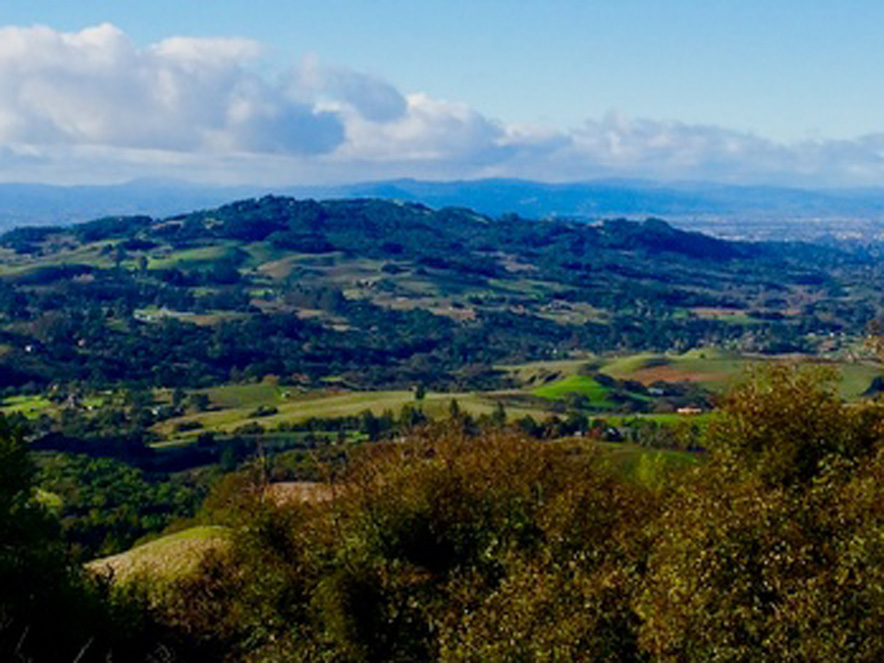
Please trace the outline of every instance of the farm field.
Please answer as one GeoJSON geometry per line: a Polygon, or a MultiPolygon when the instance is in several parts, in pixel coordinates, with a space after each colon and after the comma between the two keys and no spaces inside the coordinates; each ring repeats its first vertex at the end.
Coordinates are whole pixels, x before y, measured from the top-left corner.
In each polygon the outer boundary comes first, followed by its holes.
{"type": "MultiPolygon", "coordinates": [[[[406,405],[418,405],[433,419],[447,416],[451,400],[456,399],[462,410],[476,416],[493,413],[500,399],[505,400],[508,417],[513,419],[528,415],[540,419],[549,415],[552,404],[573,394],[585,397],[589,406],[600,412],[608,410],[616,417],[617,404],[607,399],[608,389],[585,372],[587,367],[618,380],[634,380],[649,385],[657,381],[675,382],[682,381],[695,382],[717,393],[723,393],[751,368],[765,361],[800,361],[833,368],[839,373],[838,392],[848,402],[862,398],[874,378],[882,373],[875,363],[838,363],[796,358],[763,359],[753,356],[740,356],[710,349],[677,355],[644,353],[610,358],[591,357],[499,366],[522,384],[521,389],[508,391],[445,393],[429,391],[419,404],[411,391],[350,391],[334,389],[302,391],[297,387],[280,386],[270,382],[222,385],[205,390],[210,402],[210,409],[166,420],[153,426],[155,431],[165,437],[183,437],[176,433],[176,426],[196,422],[202,427],[182,435],[188,439],[206,431],[228,433],[249,422],[258,422],[267,428],[308,419],[354,416],[368,409],[377,416],[390,409],[396,414],[406,405]],[[277,412],[263,416],[254,415],[257,408],[276,408],[277,412]]],[[[7,396],[0,403],[0,412],[8,415],[19,414],[33,420],[44,414],[57,415],[64,407],[42,395],[7,396]]],[[[668,424],[680,417],[675,414],[645,414],[640,416],[668,424]]],[[[98,407],[108,395],[88,395],[81,404],[98,407]]],[[[155,393],[160,402],[168,401],[171,392],[160,389],[155,393]]]]}
{"type": "Polygon", "coordinates": [[[635,380],[648,385],[658,381],[673,382],[697,382],[708,388],[718,391],[724,390],[751,367],[767,360],[747,357],[710,348],[701,350],[693,350],[680,355],[658,354],[645,353],[616,358],[604,364],[599,370],[617,379],[635,380]]]}
{"type": "Polygon", "coordinates": [[[27,255],[5,254],[0,262],[0,276],[17,277],[39,268],[58,267],[74,264],[83,265],[104,269],[108,269],[114,266],[113,253],[107,251],[106,246],[114,242],[103,242],[101,243],[87,243],[67,248],[62,248],[55,253],[48,255],[35,257],[27,255]]]}
{"type": "MultiPolygon", "coordinates": [[[[246,385],[225,385],[208,390],[207,394],[214,409],[167,420],[155,426],[154,431],[164,435],[173,435],[179,425],[197,421],[202,427],[188,433],[182,437],[193,437],[204,431],[228,433],[249,422],[256,422],[269,429],[280,424],[300,422],[312,418],[329,418],[355,416],[367,410],[378,416],[388,409],[397,414],[406,405],[419,407],[431,418],[443,418],[448,416],[451,401],[456,399],[461,410],[475,416],[493,413],[498,403],[494,397],[504,395],[504,392],[486,393],[446,393],[428,392],[423,400],[417,402],[412,391],[373,391],[369,392],[315,391],[299,393],[287,388],[265,383],[246,385]],[[265,416],[253,416],[258,407],[274,407],[278,412],[265,416]]],[[[547,413],[539,408],[508,406],[509,417],[519,417],[528,414],[540,419],[547,413]]]]}
{"type": "Polygon", "coordinates": [[[185,249],[179,249],[160,256],[150,256],[148,264],[149,269],[163,269],[178,268],[203,264],[211,264],[212,262],[232,257],[233,243],[221,243],[214,245],[185,249]]]}
{"type": "MultiPolygon", "coordinates": [[[[675,355],[639,354],[607,359],[572,359],[502,367],[523,383],[522,389],[509,391],[446,393],[430,392],[418,403],[411,391],[300,391],[295,387],[283,387],[269,382],[218,386],[206,391],[211,404],[210,410],[169,419],[154,426],[154,430],[174,444],[191,440],[203,432],[231,433],[243,425],[254,422],[268,429],[313,418],[330,418],[354,416],[368,410],[377,416],[386,411],[397,413],[406,405],[418,406],[431,418],[447,418],[451,401],[456,399],[461,410],[475,416],[492,413],[501,399],[506,403],[507,416],[511,420],[528,415],[539,421],[554,411],[553,404],[572,395],[584,396],[587,405],[616,425],[633,417],[666,425],[685,420],[706,424],[711,414],[685,415],[674,413],[618,414],[618,405],[608,398],[609,389],[590,376],[578,373],[588,365],[597,366],[600,373],[622,380],[634,380],[649,384],[658,381],[683,381],[696,382],[718,393],[724,392],[752,367],[765,361],[755,357],[742,357],[713,350],[675,355]],[[178,427],[194,426],[193,430],[177,433],[178,427]]],[[[840,372],[839,393],[846,400],[856,400],[862,397],[879,370],[874,364],[832,364],[840,372]]]]}
{"type": "Polygon", "coordinates": [[[518,380],[526,384],[541,384],[551,380],[578,374],[582,368],[588,365],[598,365],[599,359],[588,353],[585,357],[556,360],[529,362],[523,364],[505,365],[496,366],[497,369],[505,371],[518,380]]]}
{"type": "Polygon", "coordinates": [[[587,398],[590,404],[595,407],[613,407],[613,403],[607,399],[609,390],[590,376],[580,375],[570,375],[564,378],[534,389],[531,393],[535,396],[551,400],[560,400],[568,394],[578,394],[587,398]]]}
{"type": "Polygon", "coordinates": [[[579,374],[588,368],[619,380],[634,380],[649,385],[656,381],[675,382],[696,382],[720,394],[733,385],[753,367],[772,362],[802,363],[833,368],[839,375],[838,392],[845,400],[855,400],[862,397],[875,377],[882,374],[882,367],[875,362],[836,362],[801,356],[780,356],[762,357],[755,355],[741,355],[714,348],[705,348],[680,354],[640,353],[616,357],[595,357],[497,366],[525,384],[534,387],[534,394],[546,397],[558,396],[567,391],[598,393],[597,389],[584,380],[579,380],[579,374]]]}
{"type": "Polygon", "coordinates": [[[0,401],[0,412],[6,415],[20,414],[30,419],[36,418],[45,413],[47,414],[57,409],[57,406],[43,396],[12,396],[0,401]]]}

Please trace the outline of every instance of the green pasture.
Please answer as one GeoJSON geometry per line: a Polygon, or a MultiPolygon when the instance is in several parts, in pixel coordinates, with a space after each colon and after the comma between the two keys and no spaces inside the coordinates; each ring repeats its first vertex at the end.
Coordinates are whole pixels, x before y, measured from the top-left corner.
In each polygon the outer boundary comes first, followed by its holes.
{"type": "MultiPolygon", "coordinates": [[[[377,391],[359,392],[337,391],[315,391],[300,393],[294,389],[266,383],[248,385],[226,385],[207,390],[211,403],[216,409],[190,414],[165,421],[155,426],[156,432],[174,437],[176,425],[197,420],[203,428],[187,432],[182,438],[194,437],[205,431],[228,433],[248,423],[255,422],[270,430],[281,424],[298,422],[313,418],[332,418],[358,415],[367,410],[379,416],[388,409],[398,416],[403,406],[408,405],[421,408],[430,418],[440,419],[448,416],[451,400],[456,399],[461,410],[475,416],[493,413],[498,405],[492,394],[428,392],[423,400],[418,402],[411,391],[377,391]],[[277,407],[278,413],[269,416],[251,417],[256,408],[263,405],[277,407]]],[[[513,418],[529,415],[541,419],[546,413],[542,409],[527,407],[507,406],[508,415],[513,418]]]]}
{"type": "Polygon", "coordinates": [[[716,348],[700,348],[680,354],[640,353],[616,357],[600,358],[589,355],[584,358],[578,358],[533,362],[517,365],[501,365],[496,368],[507,372],[531,390],[531,394],[551,399],[559,399],[566,393],[581,393],[594,400],[599,397],[602,387],[589,377],[580,375],[588,365],[618,380],[638,380],[648,383],[658,380],[673,382],[692,381],[718,392],[723,392],[738,382],[754,367],[773,362],[799,363],[832,367],[840,376],[838,387],[838,394],[847,401],[861,398],[875,376],[882,374],[884,368],[872,361],[857,362],[820,360],[812,357],[790,356],[746,356],[716,348]]]}
{"type": "Polygon", "coordinates": [[[648,448],[629,443],[606,442],[581,438],[568,438],[551,443],[567,448],[577,458],[583,457],[596,460],[618,476],[653,488],[661,486],[672,477],[695,466],[703,461],[703,456],[696,453],[648,448]]]}
{"type": "Polygon", "coordinates": [[[505,292],[526,296],[539,295],[545,295],[551,293],[568,289],[564,285],[557,283],[526,278],[520,278],[496,279],[488,279],[488,283],[496,293],[505,292]]]}
{"type": "Polygon", "coordinates": [[[705,425],[714,420],[719,415],[713,411],[709,411],[698,414],[680,414],[676,412],[658,413],[639,413],[624,415],[619,414],[611,415],[602,415],[607,423],[615,426],[620,425],[629,420],[637,419],[654,422],[659,424],[674,425],[685,423],[705,425]]]}
{"type": "Polygon", "coordinates": [[[201,265],[213,262],[233,255],[233,245],[228,243],[195,248],[178,250],[163,256],[149,256],[148,269],[167,269],[201,265]]]}
{"type": "Polygon", "coordinates": [[[21,414],[28,418],[37,418],[42,414],[47,414],[56,409],[56,405],[43,396],[12,396],[4,399],[0,404],[0,412],[6,415],[21,414]]]}
{"type": "Polygon", "coordinates": [[[514,365],[501,365],[495,366],[496,369],[508,372],[516,379],[527,384],[536,384],[537,382],[551,380],[578,374],[587,364],[595,363],[591,357],[587,356],[586,358],[575,358],[558,360],[538,361],[514,365]]]}
{"type": "Polygon", "coordinates": [[[14,256],[8,261],[0,262],[0,276],[13,276],[27,273],[29,271],[45,267],[56,267],[70,265],[83,265],[105,269],[112,268],[115,264],[113,252],[103,254],[102,249],[108,244],[114,244],[114,241],[96,243],[80,245],[72,249],[63,249],[47,255],[40,255],[14,256]]]}
{"type": "Polygon", "coordinates": [[[287,254],[285,252],[275,248],[269,242],[255,242],[242,247],[249,256],[244,265],[249,268],[258,268],[264,264],[278,260],[287,254]]]}
{"type": "Polygon", "coordinates": [[[570,375],[564,378],[534,389],[532,395],[550,400],[560,400],[571,394],[578,394],[587,398],[596,406],[605,407],[613,405],[607,399],[609,390],[590,376],[580,375],[570,375]]]}
{"type": "Polygon", "coordinates": [[[205,313],[194,313],[186,311],[178,311],[153,307],[136,309],[135,314],[145,321],[159,321],[165,318],[174,318],[179,321],[202,326],[210,326],[225,321],[238,320],[250,317],[248,313],[233,311],[216,311],[205,313]]]}
{"type": "Polygon", "coordinates": [[[841,377],[838,387],[840,396],[846,400],[856,400],[860,398],[869,387],[873,379],[877,376],[882,375],[882,367],[873,364],[857,363],[844,363],[836,365],[841,377]]]}
{"type": "Polygon", "coordinates": [[[659,363],[668,363],[672,360],[667,355],[651,353],[638,353],[614,358],[607,361],[601,366],[605,373],[619,379],[628,379],[638,370],[659,363]]]}
{"type": "Polygon", "coordinates": [[[607,443],[611,445],[603,452],[603,461],[619,475],[651,488],[660,487],[675,475],[690,469],[702,462],[702,457],[696,453],[666,450],[651,449],[629,444],[607,443]]]}
{"type": "Polygon", "coordinates": [[[262,382],[253,384],[228,384],[211,388],[205,391],[213,405],[222,408],[256,407],[260,405],[275,405],[283,399],[284,395],[288,390],[269,382],[262,382]]]}
{"type": "Polygon", "coordinates": [[[655,376],[664,381],[677,381],[686,380],[698,382],[710,388],[723,387],[732,379],[742,374],[746,368],[763,360],[728,353],[714,348],[693,350],[680,355],[670,354],[641,353],[612,359],[600,367],[601,371],[617,379],[635,379],[651,381],[655,376]]]}

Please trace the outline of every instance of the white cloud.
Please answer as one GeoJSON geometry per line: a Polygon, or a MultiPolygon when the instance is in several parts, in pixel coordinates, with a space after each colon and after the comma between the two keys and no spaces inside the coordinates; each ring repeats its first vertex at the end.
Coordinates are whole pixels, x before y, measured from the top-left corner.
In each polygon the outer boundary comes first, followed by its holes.
{"type": "Polygon", "coordinates": [[[260,54],[260,46],[248,40],[173,38],[139,50],[117,27],[106,24],[73,33],[61,33],[45,27],[0,29],[0,143],[35,145],[89,145],[181,151],[207,151],[228,150],[255,152],[317,153],[330,151],[343,140],[344,130],[337,116],[291,100],[283,91],[252,72],[247,65],[260,54]]]}
{"type": "Polygon", "coordinates": [[[159,57],[182,62],[187,62],[201,66],[216,66],[228,63],[238,63],[259,58],[263,52],[262,46],[251,40],[240,38],[199,38],[172,37],[164,40],[155,45],[150,49],[159,57]]]}
{"type": "Polygon", "coordinates": [[[345,68],[332,66],[323,62],[315,55],[306,56],[300,66],[288,74],[287,89],[292,98],[327,104],[333,108],[348,109],[369,121],[384,122],[398,119],[406,112],[408,103],[405,97],[396,88],[379,78],[345,68]]]}
{"type": "Polygon", "coordinates": [[[455,161],[467,164],[476,164],[505,159],[508,148],[504,145],[505,130],[501,125],[488,119],[464,104],[435,100],[424,94],[415,94],[407,96],[407,105],[402,115],[388,122],[375,122],[363,116],[351,115],[348,122],[348,142],[340,150],[340,158],[383,162],[398,161],[455,161]]]}
{"type": "Polygon", "coordinates": [[[0,179],[80,181],[163,175],[213,181],[279,184],[309,181],[360,180],[404,176],[446,178],[513,176],[553,181],[582,180],[607,176],[804,185],[884,185],[884,133],[837,141],[817,139],[787,145],[722,127],[637,119],[616,112],[568,131],[514,124],[487,117],[464,103],[440,100],[423,93],[404,93],[379,77],[328,64],[313,55],[277,78],[259,73],[263,48],[248,39],[173,37],[141,49],[114,25],[104,24],[68,34],[45,26],[0,28],[0,179]]]}

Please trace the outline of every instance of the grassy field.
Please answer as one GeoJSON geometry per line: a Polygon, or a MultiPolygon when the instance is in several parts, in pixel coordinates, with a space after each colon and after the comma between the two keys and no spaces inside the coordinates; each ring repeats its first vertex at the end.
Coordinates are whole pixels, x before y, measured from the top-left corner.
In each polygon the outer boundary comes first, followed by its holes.
{"type": "Polygon", "coordinates": [[[174,533],[149,542],[117,555],[96,560],[88,564],[87,568],[97,573],[113,572],[114,582],[123,582],[141,576],[148,576],[154,579],[174,580],[196,570],[202,558],[208,551],[225,547],[228,543],[229,529],[217,526],[200,526],[174,533]]]}
{"type": "Polygon", "coordinates": [[[560,400],[569,394],[578,394],[587,398],[594,407],[612,407],[613,405],[607,398],[609,389],[599,383],[590,376],[580,375],[569,375],[569,376],[534,389],[531,393],[535,396],[552,400],[560,400]]]}
{"type": "MultiPolygon", "coordinates": [[[[210,401],[216,409],[167,420],[156,426],[155,430],[161,434],[173,435],[177,425],[184,422],[198,421],[203,428],[184,434],[184,438],[193,437],[204,431],[229,432],[249,422],[256,422],[269,429],[281,424],[303,421],[312,417],[326,418],[354,416],[368,409],[378,416],[390,409],[397,416],[404,405],[418,406],[431,418],[443,418],[448,416],[451,400],[456,399],[462,411],[477,415],[493,413],[496,407],[495,394],[428,392],[419,404],[411,391],[348,392],[331,390],[299,393],[292,388],[282,387],[267,383],[244,385],[227,385],[208,390],[210,401]],[[277,414],[255,418],[249,416],[260,406],[277,407],[277,414]]],[[[545,413],[541,408],[508,407],[509,417],[519,417],[528,414],[541,419],[545,413]]]]}
{"type": "Polygon", "coordinates": [[[516,379],[527,385],[537,385],[554,380],[577,374],[588,364],[594,364],[601,363],[588,354],[585,358],[573,358],[557,360],[539,361],[515,365],[499,365],[494,368],[507,372],[516,379]]]}
{"type": "Polygon", "coordinates": [[[602,459],[620,475],[652,488],[661,486],[670,478],[697,465],[702,462],[702,457],[695,453],[676,451],[649,449],[630,444],[615,444],[605,452],[602,459]]]}
{"type": "Polygon", "coordinates": [[[602,415],[605,420],[612,425],[620,425],[625,421],[632,419],[638,419],[650,421],[661,424],[671,425],[686,422],[694,423],[704,425],[715,419],[717,413],[713,411],[696,414],[681,414],[673,412],[669,413],[646,413],[602,415]]]}
{"type": "Polygon", "coordinates": [[[577,457],[581,454],[597,458],[601,463],[619,476],[653,488],[661,486],[664,482],[682,472],[694,467],[703,461],[702,455],[690,452],[652,449],[629,443],[616,443],[576,438],[567,438],[552,443],[564,446],[577,457]]]}
{"type": "Polygon", "coordinates": [[[277,386],[269,382],[262,382],[255,384],[229,384],[211,388],[206,392],[213,405],[222,408],[255,407],[262,405],[275,405],[283,400],[288,390],[277,386]]]}
{"type": "Polygon", "coordinates": [[[860,397],[868,388],[875,377],[882,374],[882,368],[876,365],[856,363],[842,364],[836,366],[841,372],[841,379],[839,383],[839,393],[841,397],[847,400],[854,400],[860,397]]]}
{"type": "Polygon", "coordinates": [[[201,326],[205,326],[214,325],[223,321],[246,319],[250,314],[231,311],[203,313],[197,314],[189,312],[175,311],[153,307],[151,308],[137,309],[135,312],[136,317],[144,321],[159,321],[165,318],[175,318],[181,321],[201,326]]]}
{"type": "Polygon", "coordinates": [[[684,381],[697,382],[711,389],[724,390],[732,380],[742,375],[747,368],[762,360],[747,358],[713,349],[698,351],[691,351],[682,355],[670,355],[646,353],[617,358],[607,362],[599,369],[612,377],[623,380],[636,380],[646,384],[650,384],[657,381],[676,382],[684,381]]]}
{"type": "Polygon", "coordinates": [[[179,250],[175,251],[163,256],[150,256],[148,264],[149,269],[167,269],[211,263],[231,255],[233,243],[228,243],[227,245],[223,244],[179,250]]]}
{"type": "Polygon", "coordinates": [[[671,355],[644,353],[611,359],[601,365],[600,371],[617,379],[642,381],[646,385],[658,380],[673,382],[684,381],[697,382],[710,389],[721,392],[738,382],[751,368],[770,362],[800,363],[833,367],[840,375],[838,389],[840,396],[848,400],[855,400],[861,397],[873,378],[882,373],[882,368],[874,363],[828,362],[801,356],[776,357],[745,356],[711,348],[693,350],[680,355],[671,355]]]}
{"type": "Polygon", "coordinates": [[[64,249],[49,255],[22,255],[14,254],[0,264],[0,276],[10,276],[24,274],[32,270],[44,267],[55,267],[67,265],[84,265],[106,269],[113,267],[114,263],[113,253],[108,253],[103,251],[106,245],[115,243],[111,241],[89,244],[84,244],[71,249],[64,249]]]}
{"type": "Polygon", "coordinates": [[[671,362],[671,358],[661,354],[647,353],[636,354],[613,358],[606,361],[601,365],[605,373],[619,379],[632,379],[635,372],[647,367],[657,364],[667,364],[671,362]]]}
{"type": "Polygon", "coordinates": [[[43,396],[12,396],[0,401],[0,412],[6,415],[21,414],[30,419],[36,418],[45,413],[48,414],[58,407],[43,396]]]}

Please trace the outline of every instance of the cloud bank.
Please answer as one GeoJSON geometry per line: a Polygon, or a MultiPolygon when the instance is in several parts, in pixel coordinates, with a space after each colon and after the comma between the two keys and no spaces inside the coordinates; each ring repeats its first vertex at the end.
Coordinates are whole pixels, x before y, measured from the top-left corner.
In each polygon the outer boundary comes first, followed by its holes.
{"type": "Polygon", "coordinates": [[[300,65],[279,75],[262,74],[262,45],[246,39],[175,37],[139,48],[117,26],[104,24],[67,34],[45,26],[0,28],[0,179],[63,182],[102,182],[149,176],[167,176],[222,183],[285,184],[364,180],[404,176],[432,178],[521,177],[550,181],[586,180],[601,177],[635,177],[817,186],[884,185],[884,133],[843,140],[812,140],[787,145],[722,127],[630,118],[615,112],[567,131],[520,125],[488,117],[465,104],[402,91],[382,79],[307,56],[300,65]]]}

